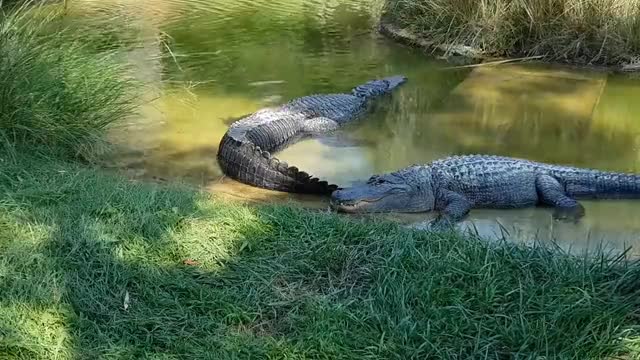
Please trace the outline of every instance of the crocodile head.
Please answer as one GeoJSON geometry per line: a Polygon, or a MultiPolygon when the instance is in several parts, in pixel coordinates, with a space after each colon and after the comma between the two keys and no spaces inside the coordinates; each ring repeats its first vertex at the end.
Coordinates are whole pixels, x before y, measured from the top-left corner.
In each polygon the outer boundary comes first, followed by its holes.
{"type": "Polygon", "coordinates": [[[365,83],[354,88],[353,91],[354,95],[366,98],[375,98],[389,93],[406,82],[407,81],[407,77],[403,75],[396,75],[378,79],[369,81],[365,83]]]}
{"type": "Polygon", "coordinates": [[[431,185],[430,176],[417,176],[413,174],[407,176],[406,172],[396,172],[380,175],[374,175],[364,184],[336,190],[331,194],[331,207],[339,212],[354,213],[400,212],[425,212],[433,209],[434,200],[431,185]]]}
{"type": "Polygon", "coordinates": [[[403,84],[407,81],[407,77],[403,75],[395,75],[397,76],[393,76],[387,77],[382,79],[382,81],[385,81],[387,85],[387,89],[390,90],[394,89],[399,86],[403,84]]]}

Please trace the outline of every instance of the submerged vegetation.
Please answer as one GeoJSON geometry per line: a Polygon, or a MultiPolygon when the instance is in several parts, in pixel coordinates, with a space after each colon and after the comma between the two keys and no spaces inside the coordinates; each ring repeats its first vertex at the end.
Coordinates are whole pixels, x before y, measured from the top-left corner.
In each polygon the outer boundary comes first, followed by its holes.
{"type": "Polygon", "coordinates": [[[545,249],[486,243],[477,238],[409,230],[386,222],[352,221],[336,215],[279,206],[250,207],[221,201],[209,194],[186,187],[140,183],[74,162],[75,155],[88,156],[108,125],[133,112],[135,85],[112,55],[80,49],[72,40],[57,41],[30,26],[13,26],[22,22],[13,15],[0,18],[0,76],[4,84],[0,91],[0,256],[0,358],[37,359],[108,358],[304,358],[358,359],[363,358],[563,358],[590,359],[639,354],[638,296],[640,265],[613,258],[582,259],[545,249]]]}
{"type": "Polygon", "coordinates": [[[640,3],[636,0],[525,0],[521,1],[497,0],[386,0],[383,12],[385,20],[406,29],[436,46],[460,45],[467,46],[487,56],[511,57],[520,56],[542,56],[549,60],[579,64],[618,65],[636,61],[640,53],[640,3]]]}

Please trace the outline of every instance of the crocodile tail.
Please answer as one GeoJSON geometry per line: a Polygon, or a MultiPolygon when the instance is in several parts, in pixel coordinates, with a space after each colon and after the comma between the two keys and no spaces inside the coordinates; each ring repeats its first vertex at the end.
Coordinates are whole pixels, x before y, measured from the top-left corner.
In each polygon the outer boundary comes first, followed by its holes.
{"type": "Polygon", "coordinates": [[[294,193],[329,195],[339,187],[316,178],[274,157],[268,152],[263,150],[258,146],[250,142],[241,142],[225,134],[220,143],[217,158],[223,172],[228,176],[236,180],[247,184],[266,189],[294,193]]]}
{"type": "Polygon", "coordinates": [[[378,97],[385,94],[389,93],[393,90],[401,85],[407,81],[406,77],[402,75],[397,75],[380,79],[372,80],[363,84],[359,85],[352,89],[352,94],[359,97],[368,99],[378,97]]]}
{"type": "Polygon", "coordinates": [[[570,171],[563,173],[561,177],[567,183],[566,188],[568,194],[577,198],[592,199],[640,199],[640,174],[609,172],[587,169],[570,168],[570,171]]]}

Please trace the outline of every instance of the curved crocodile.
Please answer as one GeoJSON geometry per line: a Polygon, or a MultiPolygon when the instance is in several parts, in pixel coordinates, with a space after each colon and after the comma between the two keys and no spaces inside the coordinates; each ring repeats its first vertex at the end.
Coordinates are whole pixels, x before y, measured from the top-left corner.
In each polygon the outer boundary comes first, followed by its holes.
{"type": "Polygon", "coordinates": [[[450,225],[463,219],[472,208],[519,208],[538,205],[554,206],[554,218],[576,221],[584,215],[584,207],[575,199],[640,199],[640,175],[610,172],[547,164],[526,160],[499,156],[469,155],[450,157],[434,161],[426,165],[415,165],[393,172],[373,176],[364,184],[334,191],[331,198],[331,206],[338,211],[353,213],[392,212],[425,212],[435,210],[441,212],[431,225],[438,227],[450,225]]]}
{"type": "Polygon", "coordinates": [[[407,80],[405,76],[393,76],[368,82],[352,89],[351,94],[321,94],[307,96],[295,99],[279,107],[262,109],[232,124],[223,137],[220,142],[217,158],[219,164],[224,173],[234,179],[247,184],[271,190],[290,192],[328,195],[336,189],[337,185],[327,183],[277,159],[271,154],[304,137],[333,131],[345,124],[359,118],[366,113],[374,99],[389,93],[407,80]]]}

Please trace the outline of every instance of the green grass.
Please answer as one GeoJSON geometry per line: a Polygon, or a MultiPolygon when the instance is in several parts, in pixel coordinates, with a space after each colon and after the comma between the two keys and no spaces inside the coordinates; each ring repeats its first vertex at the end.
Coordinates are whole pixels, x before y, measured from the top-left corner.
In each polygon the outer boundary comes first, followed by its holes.
{"type": "Polygon", "coordinates": [[[638,322],[636,285],[639,266],[601,259],[593,262],[555,254],[542,248],[528,249],[488,243],[455,235],[410,231],[388,223],[351,221],[339,216],[277,206],[250,207],[222,202],[206,194],[184,188],[132,182],[87,168],[45,158],[21,157],[13,161],[3,157],[0,190],[0,358],[193,358],[354,359],[369,358],[390,359],[535,358],[600,359],[612,354],[633,353],[638,322]]]}
{"type": "Polygon", "coordinates": [[[138,88],[136,82],[128,76],[127,66],[117,59],[114,52],[95,53],[82,43],[91,43],[91,39],[73,34],[58,25],[56,13],[37,13],[38,8],[22,8],[15,11],[0,14],[0,93],[0,145],[12,147],[37,145],[47,147],[47,151],[85,158],[90,158],[106,145],[103,135],[108,126],[132,113],[136,106],[135,92],[138,88]]]}
{"type": "Polygon", "coordinates": [[[519,56],[544,56],[547,60],[578,64],[615,65],[635,61],[640,53],[640,3],[636,0],[523,0],[519,1],[503,0],[386,0],[383,12],[386,20],[408,29],[436,45],[465,45],[473,47],[488,56],[510,57],[519,56]]]}

